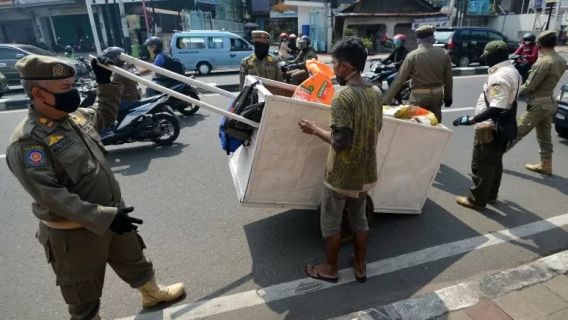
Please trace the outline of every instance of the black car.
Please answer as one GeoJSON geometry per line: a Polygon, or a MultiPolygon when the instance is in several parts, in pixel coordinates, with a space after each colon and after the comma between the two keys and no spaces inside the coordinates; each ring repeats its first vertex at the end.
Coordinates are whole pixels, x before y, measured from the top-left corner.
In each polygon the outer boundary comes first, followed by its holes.
{"type": "Polygon", "coordinates": [[[557,111],[554,117],[555,128],[558,134],[564,138],[568,138],[568,84],[564,84],[561,88],[561,92],[559,98],[557,99],[558,105],[557,111]]]}
{"type": "Polygon", "coordinates": [[[485,45],[489,42],[495,40],[502,40],[506,42],[511,53],[515,51],[520,43],[509,40],[506,36],[499,32],[489,28],[481,27],[449,27],[447,28],[437,28],[434,35],[435,39],[435,46],[446,49],[452,60],[452,63],[460,67],[466,67],[474,62],[478,62],[484,65],[484,61],[480,61],[480,57],[483,53],[485,45]]]}
{"type": "MultiPolygon", "coordinates": [[[[7,82],[11,85],[16,85],[20,83],[20,77],[15,67],[17,61],[27,55],[32,54],[50,56],[56,56],[55,53],[45,50],[35,46],[22,44],[0,44],[0,71],[6,78],[7,82]]],[[[58,57],[66,61],[75,66],[78,76],[88,72],[87,67],[85,63],[74,59],[63,57],[58,57]]]]}

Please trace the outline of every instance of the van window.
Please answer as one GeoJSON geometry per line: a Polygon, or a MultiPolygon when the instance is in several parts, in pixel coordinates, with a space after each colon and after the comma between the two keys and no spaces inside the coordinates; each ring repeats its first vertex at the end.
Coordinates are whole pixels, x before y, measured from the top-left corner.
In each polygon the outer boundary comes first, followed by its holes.
{"type": "Polygon", "coordinates": [[[205,38],[203,37],[189,36],[183,36],[178,38],[177,37],[176,44],[177,48],[180,49],[204,49],[206,48],[205,43],[205,38]]]}
{"type": "Polygon", "coordinates": [[[471,38],[471,31],[469,30],[461,30],[461,32],[459,32],[459,34],[456,40],[463,41],[469,41],[471,38]]]}
{"type": "Polygon", "coordinates": [[[436,42],[443,43],[447,43],[451,37],[454,33],[453,31],[447,31],[444,30],[440,31],[435,31],[434,35],[436,42]]]}
{"type": "Polygon", "coordinates": [[[488,32],[489,38],[489,40],[493,41],[494,40],[504,40],[503,36],[497,33],[493,32],[488,32]]]}
{"type": "Polygon", "coordinates": [[[474,41],[486,41],[488,36],[487,37],[487,32],[482,30],[473,30],[472,33],[471,40],[474,41]]]}
{"type": "Polygon", "coordinates": [[[231,51],[250,51],[251,49],[249,45],[244,41],[240,39],[235,38],[231,38],[231,51]]]}
{"type": "Polygon", "coordinates": [[[224,46],[223,41],[224,39],[221,37],[209,37],[208,40],[208,48],[211,49],[223,49],[224,46]]]}

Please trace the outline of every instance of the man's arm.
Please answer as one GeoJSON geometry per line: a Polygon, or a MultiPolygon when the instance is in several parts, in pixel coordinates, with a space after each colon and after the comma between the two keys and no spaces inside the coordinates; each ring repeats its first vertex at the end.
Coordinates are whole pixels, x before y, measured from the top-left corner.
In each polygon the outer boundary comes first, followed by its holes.
{"type": "Polygon", "coordinates": [[[532,67],[530,72],[529,77],[523,86],[521,87],[520,92],[522,94],[530,94],[536,91],[537,88],[548,74],[550,69],[550,65],[544,65],[541,63],[535,63],[532,67]]]}
{"type": "Polygon", "coordinates": [[[103,128],[111,127],[117,119],[121,93],[123,89],[123,86],[111,83],[106,84],[98,84],[97,91],[97,103],[91,107],[79,109],[81,112],[88,116],[96,130],[99,131],[103,128]]]}
{"type": "Polygon", "coordinates": [[[102,235],[107,231],[117,212],[117,207],[107,207],[83,201],[77,194],[72,193],[64,186],[60,184],[48,155],[47,146],[33,141],[25,142],[15,142],[9,146],[6,159],[9,167],[22,185],[35,201],[50,211],[67,219],[78,223],[98,235],[102,235]]]}
{"type": "Polygon", "coordinates": [[[383,102],[389,105],[399,91],[404,83],[409,79],[410,75],[414,68],[414,59],[405,59],[395,79],[390,87],[387,91],[384,96],[383,102]]]}
{"type": "Polygon", "coordinates": [[[452,66],[450,57],[446,54],[446,65],[444,73],[445,82],[444,85],[444,91],[445,101],[452,101],[453,99],[453,77],[452,66]]]}
{"type": "Polygon", "coordinates": [[[518,47],[514,53],[514,55],[522,55],[522,53],[524,49],[524,45],[522,45],[518,47]]]}

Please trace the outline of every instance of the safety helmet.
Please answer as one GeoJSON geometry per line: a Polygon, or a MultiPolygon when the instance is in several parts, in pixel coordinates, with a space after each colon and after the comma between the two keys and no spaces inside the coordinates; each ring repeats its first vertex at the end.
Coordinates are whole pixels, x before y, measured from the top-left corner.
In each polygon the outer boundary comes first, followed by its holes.
{"type": "Polygon", "coordinates": [[[119,47],[108,47],[102,52],[101,56],[106,58],[112,61],[114,64],[119,66],[123,64],[123,61],[119,59],[119,57],[123,52],[124,54],[124,49],[123,49],[119,47]]]}
{"type": "Polygon", "coordinates": [[[159,52],[160,51],[161,51],[163,47],[163,44],[162,39],[156,36],[152,36],[146,40],[144,44],[145,46],[156,45],[159,52]]]}
{"type": "Polygon", "coordinates": [[[279,36],[280,41],[282,41],[286,39],[288,39],[288,34],[283,32],[283,34],[282,32],[279,36]]]}
{"type": "Polygon", "coordinates": [[[292,33],[293,34],[291,34],[288,36],[289,40],[293,40],[297,39],[297,36],[296,35],[292,33]]]}
{"type": "Polygon", "coordinates": [[[311,40],[309,36],[305,35],[304,35],[299,39],[307,42],[307,43],[308,48],[311,44],[311,40]]]}
{"type": "Polygon", "coordinates": [[[393,40],[399,40],[404,42],[408,40],[407,39],[406,35],[402,34],[396,34],[393,38],[393,40]]]}
{"type": "Polygon", "coordinates": [[[523,37],[522,41],[523,40],[525,42],[529,42],[534,43],[536,39],[536,36],[532,33],[526,33],[523,37]]]}
{"type": "Polygon", "coordinates": [[[64,52],[67,53],[71,53],[73,52],[73,48],[69,45],[68,45],[64,48],[64,52]]]}

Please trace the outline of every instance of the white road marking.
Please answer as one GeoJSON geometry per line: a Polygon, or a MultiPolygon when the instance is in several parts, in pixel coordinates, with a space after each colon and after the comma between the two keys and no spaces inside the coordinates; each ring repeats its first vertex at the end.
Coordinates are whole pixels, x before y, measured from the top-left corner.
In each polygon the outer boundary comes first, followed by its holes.
{"type": "MultiPolygon", "coordinates": [[[[189,304],[177,306],[154,312],[124,318],[121,320],[148,319],[169,319],[184,320],[201,318],[264,304],[308,293],[313,293],[329,288],[350,283],[355,281],[352,268],[339,271],[340,281],[334,284],[316,280],[307,277],[302,279],[258,289],[220,297],[189,304]]],[[[367,264],[367,277],[374,277],[413,267],[446,258],[505,243],[520,240],[526,237],[568,225],[568,213],[562,215],[513,228],[436,246],[367,264]]]]}
{"type": "Polygon", "coordinates": [[[0,159],[4,159],[6,156],[6,154],[0,154],[0,159]]]}
{"type": "Polygon", "coordinates": [[[462,108],[452,108],[444,109],[443,108],[442,113],[457,112],[469,110],[473,110],[476,108],[470,107],[466,107],[462,108]]]}

